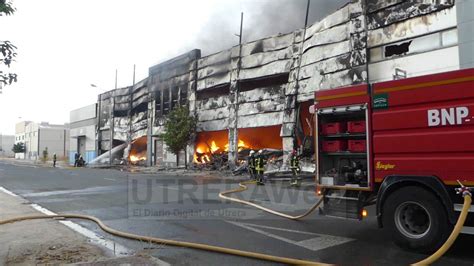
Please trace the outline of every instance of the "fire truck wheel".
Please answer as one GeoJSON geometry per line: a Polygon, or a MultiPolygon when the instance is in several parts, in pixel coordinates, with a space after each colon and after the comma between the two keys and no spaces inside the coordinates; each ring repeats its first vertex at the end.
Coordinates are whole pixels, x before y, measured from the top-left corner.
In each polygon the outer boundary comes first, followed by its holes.
{"type": "Polygon", "coordinates": [[[384,227],[390,231],[393,241],[400,247],[408,250],[429,253],[438,249],[445,241],[449,235],[451,226],[448,220],[447,214],[443,205],[439,199],[432,193],[420,187],[415,187],[411,186],[402,188],[394,192],[386,199],[383,210],[383,219],[384,227]]]}

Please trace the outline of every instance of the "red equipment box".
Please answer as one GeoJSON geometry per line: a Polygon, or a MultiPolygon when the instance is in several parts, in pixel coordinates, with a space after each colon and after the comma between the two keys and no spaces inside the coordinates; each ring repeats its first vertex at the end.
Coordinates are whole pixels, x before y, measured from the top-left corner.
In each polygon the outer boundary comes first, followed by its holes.
{"type": "Polygon", "coordinates": [[[345,133],[347,128],[347,123],[340,122],[336,122],[334,123],[330,123],[322,124],[322,135],[329,135],[345,133]]]}
{"type": "Polygon", "coordinates": [[[347,122],[347,131],[350,133],[365,133],[366,131],[366,122],[364,121],[351,121],[347,122]]]}
{"type": "Polygon", "coordinates": [[[337,152],[346,151],[347,149],[347,141],[345,140],[336,140],[332,141],[323,141],[322,144],[322,151],[325,152],[337,152]]]}
{"type": "Polygon", "coordinates": [[[349,140],[348,143],[348,150],[351,152],[366,152],[367,149],[366,140],[349,140]]]}

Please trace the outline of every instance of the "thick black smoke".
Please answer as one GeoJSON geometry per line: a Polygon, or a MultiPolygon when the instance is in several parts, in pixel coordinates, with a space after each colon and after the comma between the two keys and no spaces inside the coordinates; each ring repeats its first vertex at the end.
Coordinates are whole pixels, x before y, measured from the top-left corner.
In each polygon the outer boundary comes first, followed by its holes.
{"type": "MultiPolygon", "coordinates": [[[[207,23],[201,28],[201,32],[188,43],[194,47],[190,46],[186,48],[196,48],[201,49],[203,55],[214,53],[223,50],[228,49],[238,44],[238,37],[234,35],[239,33],[240,21],[240,11],[244,12],[243,42],[246,42],[281,33],[287,33],[299,28],[303,28],[305,19],[307,0],[227,0],[218,2],[213,9],[212,15],[207,18],[207,23]]],[[[335,11],[345,5],[350,0],[311,0],[308,24],[310,25],[335,11]]]]}

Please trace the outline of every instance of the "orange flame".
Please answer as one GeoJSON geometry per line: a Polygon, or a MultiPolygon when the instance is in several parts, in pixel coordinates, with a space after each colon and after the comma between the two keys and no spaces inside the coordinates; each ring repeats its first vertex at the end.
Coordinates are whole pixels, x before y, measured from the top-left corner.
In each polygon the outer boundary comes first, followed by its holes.
{"type": "Polygon", "coordinates": [[[141,161],[145,161],[146,160],[146,156],[140,156],[134,155],[130,155],[130,160],[133,164],[134,163],[141,161]]]}

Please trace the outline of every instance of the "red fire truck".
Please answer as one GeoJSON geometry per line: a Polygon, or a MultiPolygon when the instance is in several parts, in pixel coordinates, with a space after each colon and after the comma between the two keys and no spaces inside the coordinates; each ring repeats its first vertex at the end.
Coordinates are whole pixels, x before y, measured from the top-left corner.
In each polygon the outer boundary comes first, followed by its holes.
{"type": "Polygon", "coordinates": [[[394,242],[404,248],[426,252],[437,249],[447,238],[458,216],[457,208],[463,199],[454,190],[458,180],[467,186],[474,186],[474,69],[462,70],[392,81],[319,91],[315,93],[315,134],[317,170],[317,191],[325,196],[324,205],[320,210],[323,215],[361,220],[366,214],[366,206],[375,205],[378,224],[391,232],[394,242]]]}

